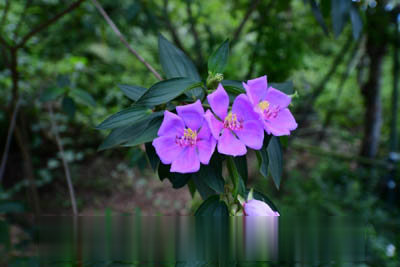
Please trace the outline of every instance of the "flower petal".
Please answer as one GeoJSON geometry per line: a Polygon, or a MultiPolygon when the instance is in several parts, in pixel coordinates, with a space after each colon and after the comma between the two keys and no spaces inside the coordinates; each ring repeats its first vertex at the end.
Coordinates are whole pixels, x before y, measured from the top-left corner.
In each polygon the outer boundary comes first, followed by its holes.
{"type": "Polygon", "coordinates": [[[182,106],[178,106],[177,105],[176,110],[178,114],[183,120],[185,122],[186,126],[192,129],[193,130],[198,130],[201,126],[203,124],[204,116],[204,109],[199,99],[195,103],[182,106]]]}
{"type": "Polygon", "coordinates": [[[188,146],[178,155],[172,163],[170,171],[172,172],[185,173],[190,173],[197,172],[200,168],[200,163],[198,155],[196,151],[196,147],[194,146],[188,146]]]}
{"type": "Polygon", "coordinates": [[[223,128],[223,123],[215,118],[215,117],[210,110],[207,110],[204,116],[204,117],[211,132],[214,137],[214,138],[218,139],[223,128]]]}
{"type": "Polygon", "coordinates": [[[290,97],[284,93],[274,88],[270,87],[269,88],[267,94],[265,98],[271,105],[275,105],[281,107],[279,108],[284,108],[288,107],[291,101],[291,97],[290,97]]]}
{"type": "Polygon", "coordinates": [[[279,111],[276,118],[273,119],[268,121],[264,121],[264,127],[267,132],[276,136],[289,135],[290,135],[290,131],[295,130],[298,126],[293,116],[289,110],[289,109],[286,108],[279,111]]]}
{"type": "Polygon", "coordinates": [[[180,136],[183,134],[184,128],[184,123],[182,119],[177,115],[168,111],[164,111],[164,118],[162,123],[158,131],[158,135],[161,136],[167,136],[176,137],[176,135],[180,136]]]}
{"type": "Polygon", "coordinates": [[[272,210],[270,206],[263,202],[258,200],[252,199],[245,203],[243,207],[244,207],[244,212],[246,216],[279,216],[279,213],[273,210],[272,210]]]}
{"type": "Polygon", "coordinates": [[[245,121],[243,125],[243,128],[239,130],[236,130],[235,133],[244,144],[249,147],[253,149],[260,150],[263,144],[264,134],[264,130],[261,122],[259,121],[245,121]]]}
{"type": "Polygon", "coordinates": [[[166,136],[162,136],[153,140],[152,144],[154,147],[158,156],[163,164],[171,164],[176,158],[183,150],[183,148],[177,144],[176,145],[175,138],[175,137],[166,136]]]}
{"type": "Polygon", "coordinates": [[[268,89],[267,82],[267,75],[266,77],[265,75],[258,78],[250,80],[248,80],[247,84],[243,82],[243,85],[246,90],[248,96],[250,100],[254,105],[258,104],[261,100],[265,99],[265,97],[267,93],[267,87],[268,89]]]}
{"type": "Polygon", "coordinates": [[[197,147],[198,151],[199,159],[202,164],[209,164],[211,157],[214,152],[216,144],[216,140],[214,137],[210,136],[209,140],[201,140],[197,141],[197,147]]]}
{"type": "Polygon", "coordinates": [[[222,120],[226,117],[229,105],[229,97],[227,93],[221,84],[219,84],[217,90],[207,96],[207,99],[214,113],[222,120]]]}
{"type": "Polygon", "coordinates": [[[245,155],[247,151],[246,147],[241,141],[236,138],[230,130],[226,129],[225,128],[221,136],[218,141],[218,151],[219,153],[228,155],[237,156],[245,155]]]}
{"type": "Polygon", "coordinates": [[[244,94],[240,94],[240,95],[236,97],[232,106],[232,112],[236,114],[237,115],[239,120],[247,121],[248,120],[259,120],[260,116],[260,115],[255,112],[253,106],[249,100],[249,98],[244,94]]]}

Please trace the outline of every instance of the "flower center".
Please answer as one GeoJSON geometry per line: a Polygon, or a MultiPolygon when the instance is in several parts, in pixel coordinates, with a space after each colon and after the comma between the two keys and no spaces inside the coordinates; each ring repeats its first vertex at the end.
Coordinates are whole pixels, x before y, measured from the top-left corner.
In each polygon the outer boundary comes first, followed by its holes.
{"type": "Polygon", "coordinates": [[[265,100],[266,101],[261,101],[258,105],[259,108],[263,111],[269,108],[270,104],[269,102],[265,100]]]}
{"type": "Polygon", "coordinates": [[[242,128],[243,126],[241,121],[239,121],[236,114],[231,112],[225,117],[224,123],[224,127],[228,129],[235,130],[243,129],[242,128]]]}
{"type": "Polygon", "coordinates": [[[196,145],[197,139],[197,131],[190,128],[188,128],[184,130],[184,132],[183,136],[177,136],[176,139],[176,143],[180,145],[181,146],[192,146],[196,145]]]}
{"type": "Polygon", "coordinates": [[[264,120],[268,120],[277,117],[279,110],[280,112],[280,107],[278,106],[271,106],[269,102],[265,100],[260,102],[259,102],[258,106],[260,109],[262,113],[264,120]]]}

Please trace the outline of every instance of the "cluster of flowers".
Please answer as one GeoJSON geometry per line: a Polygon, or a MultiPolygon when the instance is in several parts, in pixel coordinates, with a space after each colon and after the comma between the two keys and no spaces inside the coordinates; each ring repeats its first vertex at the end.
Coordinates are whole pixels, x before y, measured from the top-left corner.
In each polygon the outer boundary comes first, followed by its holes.
{"type": "Polygon", "coordinates": [[[264,131],[275,136],[289,135],[291,131],[297,129],[297,123],[288,108],[291,101],[291,97],[278,90],[268,86],[266,75],[243,83],[247,94],[240,94],[234,100],[231,109],[229,105],[229,97],[221,83],[215,91],[206,97],[212,110],[204,111],[202,104],[199,100],[192,104],[176,107],[177,114],[165,110],[163,121],[158,132],[158,138],[154,139],[153,144],[162,164],[171,164],[170,172],[189,173],[197,172],[200,168],[200,163],[208,165],[216,146],[220,154],[235,156],[246,155],[247,147],[257,150],[261,149],[263,145],[264,131]]]}

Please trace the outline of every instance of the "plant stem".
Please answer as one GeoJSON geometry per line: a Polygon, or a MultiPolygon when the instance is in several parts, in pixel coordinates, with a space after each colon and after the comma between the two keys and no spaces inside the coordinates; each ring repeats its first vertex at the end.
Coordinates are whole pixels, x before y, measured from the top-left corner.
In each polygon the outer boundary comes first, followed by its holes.
{"type": "Polygon", "coordinates": [[[67,160],[66,161],[64,150],[58,130],[57,124],[54,117],[53,110],[51,104],[49,104],[48,107],[51,122],[53,130],[59,150],[61,158],[63,163],[65,175],[67,182],[70,196],[71,200],[71,204],[74,217],[78,214],[75,195],[71,177],[69,168],[67,160]]]}

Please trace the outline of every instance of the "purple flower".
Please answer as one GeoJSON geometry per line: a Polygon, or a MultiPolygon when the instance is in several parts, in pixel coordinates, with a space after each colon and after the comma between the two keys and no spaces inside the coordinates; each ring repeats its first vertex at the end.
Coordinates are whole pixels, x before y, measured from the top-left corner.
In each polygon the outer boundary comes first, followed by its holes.
{"type": "Polygon", "coordinates": [[[236,97],[232,106],[232,110],[228,112],[229,102],[229,97],[222,85],[220,84],[215,92],[207,96],[208,101],[214,114],[209,110],[206,111],[205,117],[211,130],[212,135],[218,140],[218,152],[222,154],[237,156],[246,154],[247,151],[246,146],[257,150],[262,148],[264,135],[262,125],[260,124],[258,114],[254,111],[251,103],[246,95],[242,94],[236,97]]]}
{"type": "Polygon", "coordinates": [[[245,216],[280,216],[278,212],[274,211],[264,202],[258,200],[252,199],[243,204],[244,212],[245,216]]]}
{"type": "Polygon", "coordinates": [[[204,110],[199,100],[194,103],[183,106],[177,106],[176,108],[178,115],[165,110],[163,121],[158,132],[159,137],[153,140],[153,145],[160,159],[163,164],[171,164],[170,172],[189,173],[197,172],[200,168],[200,162],[203,164],[208,164],[216,146],[216,141],[213,137],[207,124],[204,120],[204,110]]]}
{"type": "Polygon", "coordinates": [[[291,101],[291,97],[278,90],[267,86],[267,76],[263,76],[255,79],[250,80],[246,83],[243,83],[244,88],[246,89],[247,95],[255,110],[260,116],[266,132],[275,136],[290,135],[290,131],[297,129],[297,124],[293,116],[287,107],[288,107],[291,101]]]}

